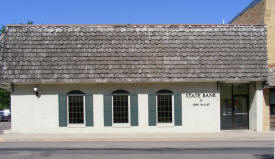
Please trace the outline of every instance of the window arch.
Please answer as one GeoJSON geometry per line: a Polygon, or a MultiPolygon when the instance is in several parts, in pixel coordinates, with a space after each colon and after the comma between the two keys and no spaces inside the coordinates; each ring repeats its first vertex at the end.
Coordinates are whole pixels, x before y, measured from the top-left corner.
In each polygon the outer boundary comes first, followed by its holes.
{"type": "Polygon", "coordinates": [[[81,91],[77,90],[73,90],[67,93],[68,97],[68,120],[68,124],[84,124],[84,93],[81,91]]]}
{"type": "Polygon", "coordinates": [[[125,90],[120,89],[120,90],[113,91],[112,94],[113,118],[113,123],[116,124],[128,124],[129,122],[129,109],[130,111],[129,102],[129,92],[125,90]]]}
{"type": "Polygon", "coordinates": [[[112,94],[129,94],[129,92],[125,90],[121,89],[119,90],[113,91],[112,94]]]}
{"type": "Polygon", "coordinates": [[[78,90],[73,90],[67,93],[68,94],[84,94],[82,91],[78,90]]]}
{"type": "Polygon", "coordinates": [[[162,89],[164,90],[159,90],[157,93],[157,122],[160,123],[173,123],[173,103],[172,96],[173,98],[173,93],[172,91],[167,89],[162,89]]]}
{"type": "Polygon", "coordinates": [[[174,93],[170,90],[166,89],[161,89],[163,90],[160,90],[156,93],[159,94],[172,94],[174,93]]]}

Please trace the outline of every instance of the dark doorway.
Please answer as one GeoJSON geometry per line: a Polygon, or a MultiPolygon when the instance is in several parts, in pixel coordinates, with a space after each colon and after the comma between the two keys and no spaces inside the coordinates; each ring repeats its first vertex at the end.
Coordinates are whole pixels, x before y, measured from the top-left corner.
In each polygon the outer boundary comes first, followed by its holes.
{"type": "Polygon", "coordinates": [[[248,111],[249,107],[249,95],[248,84],[224,84],[221,88],[221,128],[222,130],[241,129],[248,129],[249,127],[249,116],[248,111]]]}

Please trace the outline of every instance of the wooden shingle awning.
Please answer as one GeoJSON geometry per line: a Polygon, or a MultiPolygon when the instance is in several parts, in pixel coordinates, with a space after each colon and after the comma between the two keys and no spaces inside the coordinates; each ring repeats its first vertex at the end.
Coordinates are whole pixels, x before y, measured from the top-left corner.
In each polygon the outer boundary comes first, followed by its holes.
{"type": "Polygon", "coordinates": [[[130,83],[137,82],[180,82],[223,81],[263,81],[267,80],[267,65],[266,32],[265,26],[261,25],[146,25],[8,25],[2,38],[0,54],[0,82],[15,83],[90,83],[126,82],[130,83]]]}

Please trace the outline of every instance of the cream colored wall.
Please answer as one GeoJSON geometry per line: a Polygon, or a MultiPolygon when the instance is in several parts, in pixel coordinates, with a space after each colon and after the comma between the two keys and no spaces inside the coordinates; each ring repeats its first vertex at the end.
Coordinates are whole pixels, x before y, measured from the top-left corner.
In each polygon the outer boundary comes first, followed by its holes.
{"type": "Polygon", "coordinates": [[[267,41],[268,59],[268,64],[271,65],[275,65],[275,0],[266,0],[265,11],[264,16],[264,20],[267,27],[267,41]]]}
{"type": "Polygon", "coordinates": [[[12,132],[19,133],[171,133],[194,132],[216,132],[220,131],[220,111],[219,92],[216,83],[179,83],[177,84],[99,84],[95,85],[91,84],[84,84],[78,85],[74,84],[68,85],[15,85],[14,92],[11,99],[12,119],[12,132]],[[93,94],[94,114],[94,127],[68,128],[69,127],[61,128],[58,125],[58,93],[65,93],[76,89],[84,92],[93,94]],[[119,127],[104,127],[103,114],[103,94],[112,92],[117,89],[125,89],[132,93],[138,93],[139,119],[139,126],[135,127],[117,128],[119,127]],[[148,93],[155,92],[161,89],[169,89],[173,91],[182,93],[182,120],[183,126],[148,126],[148,93]],[[206,107],[195,107],[191,105],[199,99],[186,99],[186,93],[215,93],[217,97],[208,99],[203,99],[205,103],[210,103],[210,105],[206,107]],[[34,95],[32,91],[34,87],[38,88],[40,94],[39,98],[34,95]]]}
{"type": "Polygon", "coordinates": [[[263,111],[263,131],[270,131],[270,117],[269,98],[270,89],[265,89],[263,90],[264,96],[263,111]]]}
{"type": "MultiPolygon", "coordinates": [[[[267,42],[268,60],[268,64],[270,68],[275,68],[275,0],[265,0],[265,4],[264,21],[265,25],[266,23],[267,31],[267,42]]],[[[265,100],[263,101],[264,103],[263,111],[264,121],[263,120],[264,127],[264,131],[269,131],[270,129],[270,108],[269,101],[266,101],[266,99],[269,99],[269,90],[267,94],[266,92],[264,95],[265,100]]]]}

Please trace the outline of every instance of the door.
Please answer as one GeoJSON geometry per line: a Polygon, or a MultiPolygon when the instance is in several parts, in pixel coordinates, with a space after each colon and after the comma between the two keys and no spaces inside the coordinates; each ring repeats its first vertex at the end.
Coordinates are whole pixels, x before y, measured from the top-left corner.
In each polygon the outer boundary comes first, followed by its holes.
{"type": "Polygon", "coordinates": [[[248,129],[248,97],[246,96],[234,96],[233,99],[233,111],[232,109],[233,115],[233,129],[248,129]]]}
{"type": "Polygon", "coordinates": [[[248,98],[247,96],[239,95],[235,95],[237,96],[233,96],[233,101],[231,102],[226,102],[231,104],[224,104],[222,109],[221,118],[221,129],[225,130],[238,129],[248,129],[249,120],[248,115],[248,98]]]}

